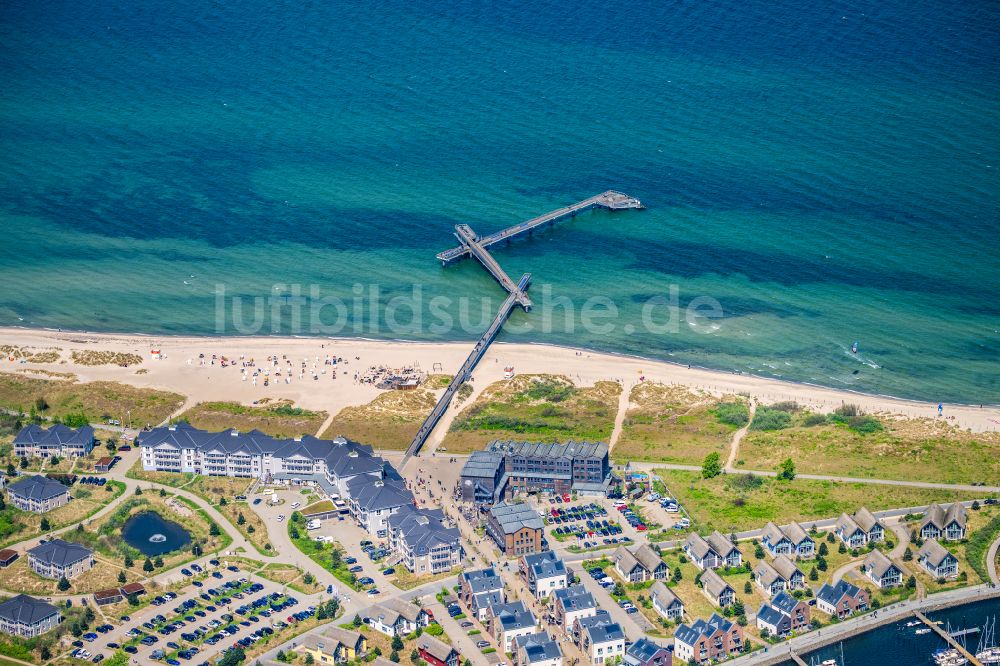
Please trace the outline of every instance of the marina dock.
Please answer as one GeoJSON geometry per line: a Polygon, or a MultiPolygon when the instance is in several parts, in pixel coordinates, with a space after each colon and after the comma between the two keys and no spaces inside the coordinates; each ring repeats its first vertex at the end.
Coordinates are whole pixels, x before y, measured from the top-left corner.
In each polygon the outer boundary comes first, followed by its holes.
{"type": "MultiPolygon", "coordinates": [[[[541,226],[554,223],[569,217],[575,217],[578,213],[598,208],[604,208],[610,210],[641,209],[645,206],[637,199],[616,191],[610,190],[568,206],[544,214],[538,217],[525,221],[479,239],[479,243],[484,249],[502,241],[509,241],[520,235],[529,233],[541,226]]],[[[470,249],[464,245],[439,253],[436,258],[445,265],[460,259],[470,256],[470,249]]]]}
{"type": "Polygon", "coordinates": [[[964,647],[954,639],[952,635],[947,632],[938,625],[930,620],[920,611],[915,611],[914,615],[921,621],[946,641],[950,647],[954,648],[974,666],[983,666],[981,662],[971,653],[964,647]]]}
{"type": "Polygon", "coordinates": [[[644,207],[639,200],[619,192],[609,190],[593,197],[518,224],[480,239],[468,224],[456,225],[454,233],[461,246],[438,254],[437,258],[445,265],[466,257],[473,257],[492,275],[508,294],[490,326],[477,341],[474,347],[420,428],[403,456],[399,469],[403,469],[412,456],[417,455],[431,433],[446,411],[461,385],[467,381],[474,369],[498,334],[514,308],[519,306],[528,312],[533,304],[527,294],[531,278],[531,273],[524,274],[516,284],[487,250],[491,245],[528,233],[539,227],[594,208],[605,208],[611,210],[640,209],[644,207]]]}

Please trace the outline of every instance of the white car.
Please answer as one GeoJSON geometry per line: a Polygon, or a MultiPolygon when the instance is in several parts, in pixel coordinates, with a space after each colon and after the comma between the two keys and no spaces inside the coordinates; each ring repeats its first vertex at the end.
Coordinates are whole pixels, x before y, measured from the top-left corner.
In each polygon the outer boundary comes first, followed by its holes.
{"type": "Polygon", "coordinates": [[[285,518],[286,517],[282,514],[279,514],[277,517],[277,521],[280,522],[284,520],[285,518]]]}
{"type": "Polygon", "coordinates": [[[301,505],[301,503],[297,501],[293,503],[292,502],[291,507],[293,510],[299,508],[301,505]]]}

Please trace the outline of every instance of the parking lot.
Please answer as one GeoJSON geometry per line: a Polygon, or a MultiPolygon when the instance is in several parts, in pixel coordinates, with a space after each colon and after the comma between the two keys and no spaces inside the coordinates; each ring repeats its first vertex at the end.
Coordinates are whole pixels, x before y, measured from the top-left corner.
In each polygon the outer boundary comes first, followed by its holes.
{"type": "MultiPolygon", "coordinates": [[[[150,605],[125,618],[117,626],[109,624],[99,625],[98,630],[84,635],[73,648],[87,652],[75,656],[91,661],[110,654],[121,647],[140,663],[164,662],[175,666],[182,663],[204,664],[239,642],[245,648],[293,623],[305,620],[315,612],[311,605],[319,601],[294,592],[289,593],[281,584],[251,577],[236,566],[226,567],[222,561],[217,567],[205,562],[205,567],[211,571],[203,581],[195,581],[178,592],[168,592],[154,597],[150,605]]],[[[202,565],[189,565],[191,573],[198,573],[191,570],[202,565]]]]}

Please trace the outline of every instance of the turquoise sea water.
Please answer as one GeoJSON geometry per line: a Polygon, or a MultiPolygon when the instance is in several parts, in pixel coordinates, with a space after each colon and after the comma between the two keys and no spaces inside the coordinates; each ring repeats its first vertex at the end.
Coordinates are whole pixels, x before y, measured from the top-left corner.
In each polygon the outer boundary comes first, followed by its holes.
{"type": "Polygon", "coordinates": [[[483,234],[613,187],[638,197],[649,206],[644,212],[591,213],[495,253],[510,274],[533,273],[535,311],[515,314],[502,340],[561,343],[931,401],[1000,403],[1000,181],[1000,8],[988,2],[634,2],[362,3],[258,1],[102,3],[9,1],[0,4],[0,325],[179,334],[218,333],[217,284],[225,289],[221,332],[237,335],[231,297],[282,296],[296,286],[345,302],[319,311],[323,331],[293,321],[289,307],[272,320],[267,303],[261,333],[339,334],[412,339],[473,339],[503,297],[499,287],[471,261],[442,269],[433,254],[452,245],[451,227],[464,221],[483,234]],[[724,315],[654,332],[642,322],[643,307],[674,287],[681,309],[700,296],[716,299],[724,315]],[[577,314],[595,296],[618,312],[595,326],[567,325],[559,297],[568,298],[577,314]],[[420,288],[420,325],[411,325],[405,305],[387,317],[386,305],[420,288]],[[457,321],[468,309],[467,326],[440,326],[444,314],[457,321]]]}

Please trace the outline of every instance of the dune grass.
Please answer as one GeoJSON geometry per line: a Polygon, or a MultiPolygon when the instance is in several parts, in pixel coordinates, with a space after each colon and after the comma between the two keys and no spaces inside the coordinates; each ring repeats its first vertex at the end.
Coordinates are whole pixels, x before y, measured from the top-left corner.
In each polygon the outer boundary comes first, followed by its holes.
{"type": "Polygon", "coordinates": [[[315,435],[328,416],[325,411],[311,411],[296,407],[286,400],[250,406],[232,402],[211,402],[199,403],[178,417],[177,421],[185,421],[195,427],[212,431],[219,431],[231,428],[244,432],[256,429],[274,437],[285,438],[299,437],[303,435],[315,435]]]}
{"type": "Polygon", "coordinates": [[[423,421],[432,410],[437,399],[434,393],[423,388],[411,390],[391,390],[380,394],[372,401],[363,405],[346,407],[337,414],[322,436],[326,438],[341,436],[381,449],[403,450],[408,447],[423,421]]]}

